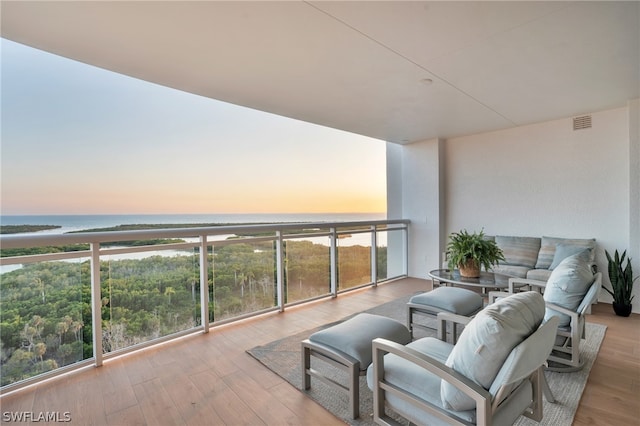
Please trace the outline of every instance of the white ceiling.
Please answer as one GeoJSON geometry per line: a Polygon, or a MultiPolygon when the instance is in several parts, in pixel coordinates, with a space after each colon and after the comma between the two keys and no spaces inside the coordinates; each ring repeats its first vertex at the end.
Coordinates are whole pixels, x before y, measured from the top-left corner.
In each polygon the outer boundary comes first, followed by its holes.
{"type": "Polygon", "coordinates": [[[640,2],[522,2],[274,1],[149,1],[61,2],[1,1],[1,33],[4,38],[127,75],[204,96],[398,143],[457,136],[584,114],[620,106],[640,96],[640,2]]]}

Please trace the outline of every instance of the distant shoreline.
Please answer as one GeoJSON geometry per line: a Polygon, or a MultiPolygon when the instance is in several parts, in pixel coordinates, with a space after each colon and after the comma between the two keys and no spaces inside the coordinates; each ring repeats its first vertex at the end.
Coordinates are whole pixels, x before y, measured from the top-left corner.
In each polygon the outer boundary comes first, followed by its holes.
{"type": "MultiPolygon", "coordinates": [[[[66,232],[69,233],[104,232],[127,231],[159,229],[174,228],[185,228],[208,227],[239,225],[236,223],[189,223],[167,224],[125,224],[109,227],[86,229],[66,232]]],[[[25,224],[23,225],[8,225],[0,226],[0,234],[13,234],[37,232],[63,228],[58,225],[33,225],[25,224]]],[[[254,225],[263,223],[250,222],[252,223],[241,223],[244,225],[254,225]]]]}
{"type": "MultiPolygon", "coordinates": [[[[0,228],[5,229],[14,226],[45,226],[36,230],[19,232],[22,234],[62,234],[70,232],[103,230],[123,226],[142,226],[138,224],[152,224],[157,227],[212,226],[249,224],[293,223],[361,221],[384,220],[387,213],[285,213],[281,214],[267,213],[262,214],[244,213],[237,214],[138,214],[90,215],[0,215],[0,228]]],[[[126,230],[132,228],[120,228],[117,230],[126,230]]],[[[16,233],[15,228],[11,233],[16,233]]]]}
{"type": "Polygon", "coordinates": [[[60,225],[31,225],[26,224],[22,225],[8,225],[0,226],[0,234],[14,234],[35,232],[44,231],[62,228],[60,225]]]}

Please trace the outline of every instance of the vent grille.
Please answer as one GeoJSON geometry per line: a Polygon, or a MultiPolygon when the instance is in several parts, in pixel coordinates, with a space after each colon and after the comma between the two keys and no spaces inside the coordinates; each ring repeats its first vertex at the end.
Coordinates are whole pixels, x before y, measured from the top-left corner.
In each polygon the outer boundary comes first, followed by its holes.
{"type": "Polygon", "coordinates": [[[574,132],[576,130],[587,129],[592,127],[592,119],[591,115],[585,115],[587,116],[574,117],[573,120],[573,128],[574,132]]]}

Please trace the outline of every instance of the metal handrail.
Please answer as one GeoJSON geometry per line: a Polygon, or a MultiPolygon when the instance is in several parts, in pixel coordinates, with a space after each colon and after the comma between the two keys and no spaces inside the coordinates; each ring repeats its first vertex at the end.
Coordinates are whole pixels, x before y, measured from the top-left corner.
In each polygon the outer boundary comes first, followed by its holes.
{"type": "Polygon", "coordinates": [[[386,220],[351,222],[317,222],[241,225],[230,225],[206,227],[156,229],[144,230],[68,233],[64,234],[30,235],[16,235],[0,236],[0,248],[5,249],[37,247],[65,244],[98,243],[123,241],[135,239],[140,240],[159,238],[194,238],[202,236],[209,236],[242,232],[258,232],[307,228],[322,228],[341,227],[339,228],[374,225],[408,225],[411,221],[404,219],[397,220],[386,220]]]}

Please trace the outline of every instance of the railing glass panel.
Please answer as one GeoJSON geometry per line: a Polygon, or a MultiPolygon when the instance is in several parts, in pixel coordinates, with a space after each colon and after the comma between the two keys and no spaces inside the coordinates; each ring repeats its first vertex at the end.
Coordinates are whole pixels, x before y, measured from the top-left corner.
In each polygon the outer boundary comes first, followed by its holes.
{"type": "Polygon", "coordinates": [[[236,243],[225,244],[220,246],[214,246],[209,274],[212,278],[209,289],[210,299],[209,311],[214,314],[209,318],[212,323],[257,312],[277,306],[275,286],[275,246],[274,241],[253,242],[244,242],[240,240],[236,243]]]}
{"type": "Polygon", "coordinates": [[[103,352],[107,353],[121,350],[142,343],[182,331],[191,329],[200,324],[199,265],[197,252],[190,250],[161,250],[160,245],[155,251],[151,252],[103,256],[101,263],[102,322],[103,352]]]}
{"type": "Polygon", "coordinates": [[[387,226],[386,236],[387,248],[386,260],[387,264],[387,278],[390,279],[397,277],[402,276],[407,274],[407,253],[408,245],[406,229],[398,226],[387,226]]]}
{"type": "Polygon", "coordinates": [[[372,241],[371,232],[363,232],[357,229],[343,230],[338,228],[338,238],[337,242],[338,252],[337,256],[338,274],[338,290],[342,291],[367,284],[372,283],[371,270],[371,243],[372,241]]]}
{"type": "Polygon", "coordinates": [[[44,261],[20,265],[3,266],[0,276],[0,333],[1,351],[0,374],[2,386],[21,381],[37,375],[54,371],[61,367],[73,364],[93,356],[92,349],[89,261],[85,258],[61,261],[44,261]]]}
{"type": "Polygon", "coordinates": [[[406,243],[405,230],[401,228],[390,228],[392,227],[377,232],[377,275],[378,281],[386,280],[405,275],[406,271],[405,253],[406,243]]]}
{"type": "Polygon", "coordinates": [[[387,241],[388,237],[389,231],[386,230],[376,231],[376,281],[383,281],[388,279],[394,276],[391,270],[391,275],[389,274],[387,257],[388,253],[387,241]]]}
{"type": "Polygon", "coordinates": [[[284,283],[285,305],[324,296],[330,295],[330,240],[328,236],[320,237],[292,238],[284,241],[284,283]]]}

